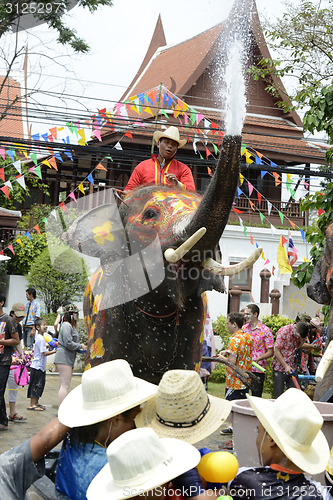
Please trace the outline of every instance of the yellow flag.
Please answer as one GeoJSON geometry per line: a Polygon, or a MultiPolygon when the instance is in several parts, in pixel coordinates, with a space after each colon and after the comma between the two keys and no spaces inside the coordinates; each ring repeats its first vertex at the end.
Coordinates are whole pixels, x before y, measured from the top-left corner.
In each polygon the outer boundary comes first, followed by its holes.
{"type": "Polygon", "coordinates": [[[240,185],[242,185],[244,181],[244,176],[240,173],[239,172],[240,185]]]}
{"type": "Polygon", "coordinates": [[[285,249],[282,243],[282,236],[281,236],[278,248],[277,255],[277,261],[279,268],[279,273],[282,274],[290,274],[292,273],[292,269],[288,261],[287,254],[285,249]]]}
{"type": "Polygon", "coordinates": [[[81,182],[78,186],[78,188],[84,195],[85,193],[84,188],[82,183],[81,182]]]}

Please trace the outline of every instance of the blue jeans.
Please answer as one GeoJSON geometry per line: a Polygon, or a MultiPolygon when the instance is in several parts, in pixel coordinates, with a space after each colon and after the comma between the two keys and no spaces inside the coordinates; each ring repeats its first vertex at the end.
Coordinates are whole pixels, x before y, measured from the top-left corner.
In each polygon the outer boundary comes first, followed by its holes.
{"type": "Polygon", "coordinates": [[[8,426],[8,419],[6,411],[5,396],[5,391],[10,370],[10,365],[5,365],[7,366],[0,365],[0,424],[7,426],[8,426]]]}
{"type": "Polygon", "coordinates": [[[35,337],[30,337],[30,333],[32,329],[32,326],[23,326],[23,335],[24,347],[31,348],[33,347],[35,339],[35,337]]]}

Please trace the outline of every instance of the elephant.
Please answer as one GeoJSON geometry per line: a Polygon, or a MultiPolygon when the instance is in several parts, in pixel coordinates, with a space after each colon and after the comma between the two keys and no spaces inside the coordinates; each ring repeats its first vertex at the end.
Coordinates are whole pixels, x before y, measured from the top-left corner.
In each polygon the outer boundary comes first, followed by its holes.
{"type": "Polygon", "coordinates": [[[68,229],[64,238],[72,248],[100,259],[100,267],[91,278],[84,296],[84,316],[89,339],[86,368],[117,358],[124,358],[130,363],[135,375],[153,383],[158,383],[165,371],[172,369],[199,369],[202,355],[202,328],[205,317],[205,302],[202,295],[207,290],[225,291],[223,276],[235,274],[251,266],[261,254],[260,248],[244,261],[233,266],[223,266],[219,261],[219,240],[227,223],[239,176],[241,136],[225,136],[215,172],[203,196],[191,191],[160,185],[143,185],[128,193],[120,202],[98,206],[79,217],[68,229]]]}
{"type": "MultiPolygon", "coordinates": [[[[328,329],[327,327],[326,350],[333,339],[333,253],[333,223],[326,228],[326,238],[324,250],[316,265],[309,284],[307,287],[307,293],[309,297],[320,304],[330,305],[328,329]]],[[[333,362],[331,362],[324,376],[323,380],[317,383],[314,396],[314,399],[318,401],[333,384],[333,362]]],[[[330,398],[331,402],[333,402],[333,397],[330,398]]]]}

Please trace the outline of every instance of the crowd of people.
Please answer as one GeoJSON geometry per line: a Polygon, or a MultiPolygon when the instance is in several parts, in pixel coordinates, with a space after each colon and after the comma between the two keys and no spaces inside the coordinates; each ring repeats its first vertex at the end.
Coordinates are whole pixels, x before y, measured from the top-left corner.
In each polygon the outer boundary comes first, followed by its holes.
{"type": "MultiPolygon", "coordinates": [[[[277,398],[288,388],[294,388],[298,380],[298,374],[314,375],[317,366],[323,354],[323,343],[322,336],[325,330],[319,318],[312,318],[306,314],[298,315],[293,323],[282,327],[277,331],[275,341],[272,331],[259,320],[260,308],[255,304],[249,304],[242,312],[227,314],[227,328],[230,334],[228,347],[219,353],[220,359],[227,360],[240,369],[251,371],[256,375],[258,383],[253,387],[252,396],[262,397],[268,358],[272,358],[271,366],[273,373],[273,399],[277,398]]],[[[244,399],[249,390],[237,377],[232,369],[226,367],[226,388],[225,398],[230,400],[239,399],[244,399]]],[[[232,432],[231,428],[225,432],[232,432]]]]}
{"type": "Polygon", "coordinates": [[[45,337],[48,328],[45,319],[41,318],[41,308],[36,298],[36,290],[30,287],[26,291],[27,304],[17,303],[12,305],[10,314],[6,314],[3,309],[6,303],[6,296],[0,291],[0,431],[7,431],[9,422],[23,423],[28,419],[17,413],[16,406],[18,390],[27,384],[27,398],[31,399],[27,410],[40,412],[45,410],[45,406],[39,402],[44,390],[46,381],[46,368],[47,356],[55,355],[56,368],[59,373],[59,381],[58,404],[60,404],[67,394],[69,389],[75,360],[77,352],[86,350],[86,345],[79,342],[79,335],[76,328],[78,317],[78,308],[68,300],[63,303],[63,311],[58,316],[54,325],[55,335],[59,336],[57,340],[57,349],[51,348],[45,337]],[[8,390],[9,416],[7,414],[5,396],[6,386],[8,390]]]}
{"type": "MultiPolygon", "coordinates": [[[[323,423],[320,413],[305,393],[294,388],[290,377],[297,374],[297,350],[306,355],[310,352],[320,355],[321,326],[316,318],[297,317],[294,323],[278,330],[274,343],[273,333],[259,320],[259,307],[250,303],[243,313],[230,313],[227,318],[227,327],[230,334],[228,348],[218,355],[240,369],[259,373],[259,380],[250,397],[247,388],[237,377],[231,368],[227,368],[225,399],[208,395],[198,373],[184,370],[172,370],[165,373],[157,386],[135,377],[126,360],[116,360],[108,362],[84,372],[81,384],[68,394],[76,352],[87,347],[80,343],[77,330],[78,310],[72,303],[64,303],[62,312],[57,318],[58,350],[50,350],[44,338],[47,328],[46,321],[36,316],[38,309],[35,290],[27,289],[28,304],[14,303],[10,316],[4,313],[6,297],[0,292],[0,420],[1,430],[8,429],[4,392],[12,367],[16,366],[22,356],[21,338],[27,347],[33,345],[28,392],[30,410],[41,411],[45,409],[39,402],[45,386],[46,356],[56,353],[55,364],[60,375],[58,417],[29,440],[0,456],[0,471],[1,493],[6,499],[23,498],[28,487],[44,473],[44,455],[63,439],[55,479],[55,494],[70,499],[130,498],[145,494],[152,498],[188,497],[200,500],[207,496],[215,498],[228,493],[234,498],[248,498],[259,499],[267,497],[296,498],[301,494],[304,499],[331,499],[330,490],[307,476],[326,471],[328,486],[332,481],[329,445],[321,430],[323,423]],[[207,483],[196,468],[205,449],[198,451],[193,445],[213,433],[228,419],[232,400],[248,398],[258,420],[257,444],[259,467],[241,467],[235,478],[228,483],[207,483]],[[273,358],[274,401],[262,399],[262,395],[267,359],[273,358]],[[19,325],[23,322],[24,328],[30,328],[25,338],[19,325]],[[34,330],[27,321],[28,315],[34,319],[34,330]]],[[[17,414],[14,401],[9,399],[10,407],[9,420],[21,422],[25,419],[17,414]]],[[[305,358],[301,355],[299,364],[303,370],[305,358]]]]}

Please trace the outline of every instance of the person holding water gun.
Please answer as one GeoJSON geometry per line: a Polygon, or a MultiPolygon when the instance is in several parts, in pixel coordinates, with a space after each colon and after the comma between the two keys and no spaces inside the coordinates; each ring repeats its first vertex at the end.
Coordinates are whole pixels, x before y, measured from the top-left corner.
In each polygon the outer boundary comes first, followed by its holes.
{"type": "Polygon", "coordinates": [[[306,341],[309,331],[309,325],[303,321],[284,326],[277,331],[275,342],[274,352],[275,356],[272,362],[274,390],[273,391],[273,398],[275,399],[281,395],[284,392],[285,388],[292,388],[299,385],[297,378],[297,368],[295,356],[296,351],[298,348],[310,350],[314,347],[306,341]],[[296,379],[296,385],[294,380],[294,379],[296,379]]]}
{"type": "Polygon", "coordinates": [[[33,411],[45,411],[45,406],[39,404],[39,400],[43,393],[46,379],[46,356],[56,353],[56,350],[49,350],[46,342],[44,338],[44,333],[47,329],[47,325],[44,319],[40,318],[35,321],[35,327],[37,332],[34,349],[34,355],[30,371],[30,379],[27,396],[30,400],[30,406],[26,409],[33,411]]]}

